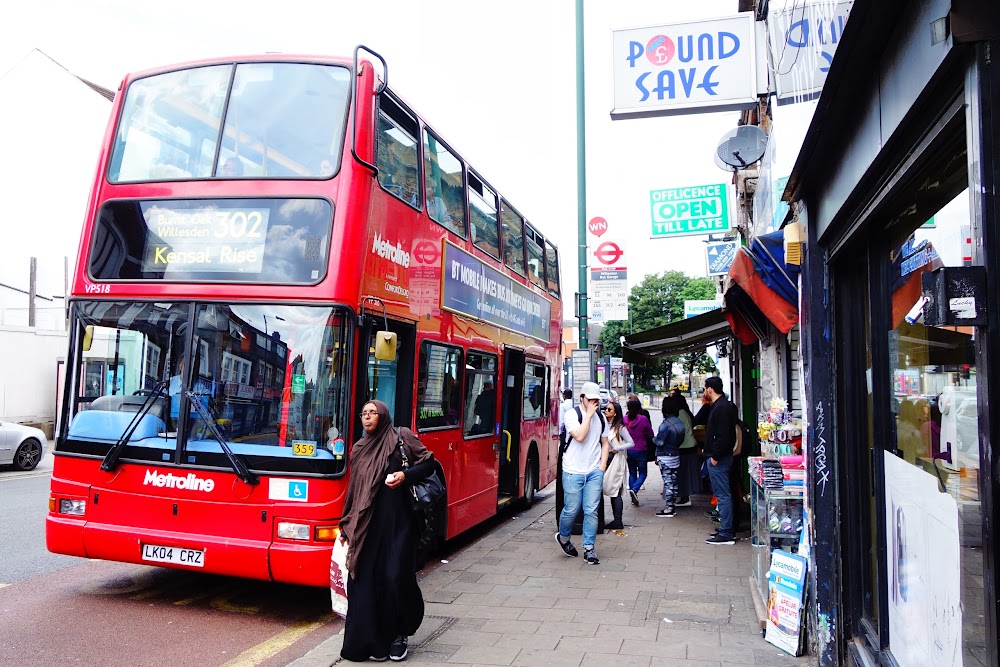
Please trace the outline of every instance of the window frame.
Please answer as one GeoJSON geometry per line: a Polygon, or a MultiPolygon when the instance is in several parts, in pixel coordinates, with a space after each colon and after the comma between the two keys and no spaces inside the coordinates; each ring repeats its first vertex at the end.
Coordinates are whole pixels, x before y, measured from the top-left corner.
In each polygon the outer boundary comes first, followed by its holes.
{"type": "Polygon", "coordinates": [[[559,257],[559,253],[556,247],[549,239],[545,239],[544,244],[546,271],[546,286],[549,293],[558,298],[561,294],[559,257]],[[552,265],[549,264],[549,257],[550,251],[554,259],[552,265]],[[549,269],[555,267],[554,277],[549,269]],[[555,287],[553,290],[553,283],[555,287]]]}
{"type": "MultiPolygon", "coordinates": [[[[446,424],[435,426],[423,426],[421,423],[423,419],[420,414],[420,398],[415,407],[415,429],[417,433],[462,429],[462,423],[464,400],[464,373],[457,378],[459,385],[459,396],[457,421],[453,424],[446,424]]],[[[424,361],[428,356],[426,352],[430,347],[434,346],[457,352],[458,357],[456,368],[464,368],[465,351],[462,347],[434,340],[427,339],[420,342],[418,348],[416,368],[416,375],[419,382],[424,361]]],[[[428,369],[426,377],[430,377],[428,369]]]]}
{"type": "Polygon", "coordinates": [[[470,237],[474,227],[473,218],[472,194],[473,192],[489,204],[487,199],[480,190],[490,193],[493,197],[494,211],[494,230],[496,234],[496,254],[481,245],[478,240],[473,240],[474,247],[501,262],[502,246],[502,227],[500,217],[500,197],[496,190],[487,184],[485,180],[474,170],[468,167],[466,182],[467,209],[468,213],[470,237]],[[473,180],[480,185],[478,189],[474,187],[473,180]]]}
{"type": "Polygon", "coordinates": [[[505,198],[501,197],[501,202],[500,223],[502,242],[501,249],[503,263],[506,268],[522,277],[527,277],[527,267],[525,259],[524,234],[525,221],[523,216],[513,207],[509,203],[505,198]],[[521,268],[514,267],[508,262],[507,241],[507,236],[503,231],[504,226],[503,215],[504,211],[508,211],[517,218],[520,224],[520,232],[519,236],[522,240],[522,245],[520,254],[521,258],[521,268]]]}
{"type": "Polygon", "coordinates": [[[545,406],[548,401],[548,381],[545,362],[540,360],[525,359],[524,366],[522,390],[522,421],[527,422],[532,422],[545,419],[547,416],[545,406]],[[524,408],[524,400],[530,401],[529,388],[529,379],[536,379],[541,381],[542,385],[542,401],[537,409],[539,413],[538,415],[529,417],[527,412],[524,408]],[[533,374],[529,375],[529,367],[536,367],[541,374],[539,375],[533,374]]]}
{"type": "MultiPolygon", "coordinates": [[[[498,388],[499,376],[499,358],[497,354],[480,350],[471,349],[466,351],[465,360],[465,376],[463,380],[463,417],[467,414],[470,408],[474,410],[474,406],[469,406],[465,401],[465,391],[469,386],[468,381],[469,375],[483,375],[492,377],[497,403],[502,403],[502,397],[498,388]],[[473,355],[484,358],[492,358],[494,366],[492,371],[483,370],[478,368],[469,369],[469,360],[473,355]]],[[[497,436],[492,430],[487,433],[471,434],[465,430],[464,418],[461,423],[464,440],[475,440],[497,436]]],[[[501,422],[499,420],[494,423],[494,427],[501,422]]]]}
{"type": "Polygon", "coordinates": [[[416,115],[388,91],[379,95],[375,116],[375,161],[377,169],[379,162],[379,121],[382,116],[398,130],[413,141],[417,157],[416,172],[416,179],[417,189],[415,202],[408,201],[396,193],[388,189],[381,179],[382,169],[377,170],[376,179],[381,189],[400,201],[417,211],[423,211],[424,201],[424,195],[420,186],[423,182],[423,163],[421,158],[420,133],[420,125],[416,115]],[[391,114],[382,107],[385,101],[390,103],[391,114]],[[393,117],[396,113],[400,117],[393,117]]]}
{"type": "MultiPolygon", "coordinates": [[[[422,128],[420,146],[421,163],[423,167],[421,171],[421,182],[424,192],[423,210],[429,219],[457,237],[465,241],[469,239],[467,202],[465,192],[467,187],[466,164],[463,158],[444,141],[432,129],[425,125],[422,128]],[[429,159],[427,152],[427,137],[433,137],[439,148],[443,148],[447,153],[459,163],[462,182],[459,186],[463,194],[459,201],[463,209],[459,225],[462,230],[461,234],[444,222],[436,220],[431,214],[429,209],[431,201],[427,196],[429,172],[427,167],[429,159]]],[[[446,198],[442,197],[446,210],[448,206],[446,198]]],[[[452,217],[453,224],[455,221],[454,215],[452,217]]]]}
{"type": "Polygon", "coordinates": [[[523,247],[525,258],[525,274],[530,284],[542,290],[547,290],[547,285],[545,259],[545,238],[525,219],[524,224],[525,229],[523,247]],[[535,243],[540,252],[539,262],[540,266],[540,272],[536,272],[536,276],[540,280],[537,282],[531,278],[530,260],[536,258],[530,257],[529,248],[529,243],[535,243]]]}

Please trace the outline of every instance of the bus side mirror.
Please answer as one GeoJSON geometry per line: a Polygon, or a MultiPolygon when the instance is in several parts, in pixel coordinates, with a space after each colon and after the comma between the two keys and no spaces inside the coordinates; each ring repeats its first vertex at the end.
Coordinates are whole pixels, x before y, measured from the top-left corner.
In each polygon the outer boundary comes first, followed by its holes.
{"type": "Polygon", "coordinates": [[[94,327],[93,325],[86,325],[82,343],[83,351],[87,352],[91,351],[93,341],[94,327]]]}
{"type": "Polygon", "coordinates": [[[380,361],[395,361],[397,350],[397,334],[389,331],[377,331],[375,339],[375,358],[380,361]]]}

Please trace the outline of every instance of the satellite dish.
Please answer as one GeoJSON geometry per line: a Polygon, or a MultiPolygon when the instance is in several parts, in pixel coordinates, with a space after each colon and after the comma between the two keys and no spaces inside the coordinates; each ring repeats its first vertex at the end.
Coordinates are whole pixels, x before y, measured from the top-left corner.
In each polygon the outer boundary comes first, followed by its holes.
{"type": "Polygon", "coordinates": [[[715,155],[716,164],[721,168],[727,170],[734,170],[746,169],[761,159],[766,148],[768,137],[766,133],[757,126],[751,125],[741,125],[726,133],[719,142],[715,155]]]}

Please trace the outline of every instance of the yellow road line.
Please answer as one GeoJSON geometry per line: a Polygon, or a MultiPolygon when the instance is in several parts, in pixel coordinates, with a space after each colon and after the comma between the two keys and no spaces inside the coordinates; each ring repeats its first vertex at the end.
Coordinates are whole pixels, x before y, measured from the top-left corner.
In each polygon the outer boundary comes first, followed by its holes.
{"type": "Polygon", "coordinates": [[[254,667],[277,654],[293,644],[304,636],[329,622],[334,616],[329,614],[316,621],[299,623],[250,648],[235,658],[225,663],[222,667],[254,667]]]}

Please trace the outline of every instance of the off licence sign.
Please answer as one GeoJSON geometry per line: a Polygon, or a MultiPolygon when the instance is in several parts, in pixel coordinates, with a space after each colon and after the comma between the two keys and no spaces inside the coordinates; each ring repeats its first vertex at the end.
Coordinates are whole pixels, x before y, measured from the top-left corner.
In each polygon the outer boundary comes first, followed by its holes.
{"type": "Polygon", "coordinates": [[[658,238],[725,232],[730,229],[729,209],[727,196],[728,190],[725,184],[708,185],[654,190],[650,192],[651,218],[651,238],[658,238]]]}

